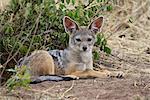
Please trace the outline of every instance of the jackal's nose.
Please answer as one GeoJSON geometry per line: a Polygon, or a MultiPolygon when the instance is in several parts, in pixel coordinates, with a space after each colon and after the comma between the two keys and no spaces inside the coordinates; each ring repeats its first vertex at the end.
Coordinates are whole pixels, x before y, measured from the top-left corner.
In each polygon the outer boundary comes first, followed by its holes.
{"type": "Polygon", "coordinates": [[[87,49],[87,47],[83,47],[83,51],[86,51],[87,49]]]}

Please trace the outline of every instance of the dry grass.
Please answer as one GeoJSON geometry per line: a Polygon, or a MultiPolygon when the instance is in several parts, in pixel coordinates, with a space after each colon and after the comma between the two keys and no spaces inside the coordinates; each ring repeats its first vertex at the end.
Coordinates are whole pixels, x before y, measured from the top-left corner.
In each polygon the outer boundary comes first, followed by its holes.
{"type": "Polygon", "coordinates": [[[117,3],[116,2],[115,9],[111,14],[106,14],[106,18],[107,18],[105,22],[106,24],[104,28],[105,33],[108,37],[110,43],[108,44],[114,48],[125,48],[121,50],[123,50],[129,53],[134,54],[140,54],[141,52],[142,51],[149,47],[150,41],[150,33],[149,35],[150,29],[150,8],[150,1],[148,0],[138,0],[140,1],[134,0],[123,0],[117,3]],[[126,37],[122,39],[117,37],[122,35],[126,37]],[[116,41],[112,40],[115,39],[116,41]],[[138,41],[135,40],[139,39],[138,40],[138,41]],[[126,42],[127,41],[129,42],[126,42]]]}
{"type": "Polygon", "coordinates": [[[4,10],[7,4],[8,5],[10,1],[10,0],[0,0],[0,10],[4,10]]]}

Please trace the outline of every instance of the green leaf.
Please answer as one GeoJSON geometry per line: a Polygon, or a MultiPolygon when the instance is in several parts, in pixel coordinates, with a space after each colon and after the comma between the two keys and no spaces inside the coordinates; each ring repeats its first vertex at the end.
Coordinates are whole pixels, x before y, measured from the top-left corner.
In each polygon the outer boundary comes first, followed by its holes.
{"type": "Polygon", "coordinates": [[[101,0],[97,0],[98,4],[100,1],[101,0]]]}
{"type": "Polygon", "coordinates": [[[114,8],[110,5],[108,6],[107,7],[107,11],[110,11],[114,8]]]}
{"type": "Polygon", "coordinates": [[[70,2],[70,0],[66,0],[66,3],[69,4],[70,2]]]}
{"type": "Polygon", "coordinates": [[[94,60],[99,60],[100,56],[98,52],[97,51],[93,51],[93,56],[94,60]]]}
{"type": "Polygon", "coordinates": [[[69,11],[68,14],[68,16],[73,16],[72,11],[69,11]]]}
{"type": "Polygon", "coordinates": [[[11,77],[11,78],[7,80],[6,85],[7,88],[11,91],[11,90],[16,88],[17,87],[29,87],[29,83],[31,82],[30,78],[31,76],[30,75],[29,68],[27,66],[23,66],[19,67],[16,66],[14,70],[17,72],[16,74],[11,77]]]}
{"type": "Polygon", "coordinates": [[[75,5],[75,0],[72,0],[72,4],[75,5]]]}
{"type": "Polygon", "coordinates": [[[106,54],[111,54],[111,49],[108,47],[104,47],[104,52],[108,53],[106,54]]]}
{"type": "Polygon", "coordinates": [[[24,45],[23,44],[20,48],[20,50],[19,50],[21,54],[26,54],[27,50],[28,52],[28,47],[24,45]]]}
{"type": "Polygon", "coordinates": [[[9,88],[7,89],[12,90],[14,88],[15,80],[14,78],[11,78],[7,80],[6,84],[6,88],[9,88]]]}
{"type": "Polygon", "coordinates": [[[79,18],[79,11],[77,9],[74,15],[75,18],[79,18]]]}

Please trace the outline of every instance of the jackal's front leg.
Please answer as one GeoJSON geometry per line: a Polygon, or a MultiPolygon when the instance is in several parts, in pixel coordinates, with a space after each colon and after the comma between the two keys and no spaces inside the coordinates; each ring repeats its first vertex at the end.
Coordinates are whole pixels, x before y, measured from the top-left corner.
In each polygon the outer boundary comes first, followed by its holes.
{"type": "Polygon", "coordinates": [[[89,77],[97,78],[95,77],[100,78],[105,78],[113,76],[114,77],[118,77],[118,78],[122,77],[122,74],[116,73],[106,70],[94,71],[93,68],[89,69],[90,67],[87,68],[87,70],[85,64],[79,63],[71,63],[69,64],[68,65],[68,66],[65,71],[65,74],[68,78],[68,76],[74,78],[74,79],[83,78],[91,78],[89,77]]]}
{"type": "Polygon", "coordinates": [[[77,71],[73,73],[71,73],[71,75],[76,76],[80,78],[102,78],[113,77],[122,78],[123,77],[123,73],[121,72],[113,72],[106,70],[99,71],[95,71],[90,69],[86,69],[85,71],[77,71]]]}
{"type": "Polygon", "coordinates": [[[110,72],[106,70],[100,71],[96,71],[89,69],[84,70],[86,71],[77,71],[70,74],[78,77],[81,78],[92,78],[90,77],[94,78],[97,77],[101,78],[105,78],[109,76],[110,74],[110,72]]]}

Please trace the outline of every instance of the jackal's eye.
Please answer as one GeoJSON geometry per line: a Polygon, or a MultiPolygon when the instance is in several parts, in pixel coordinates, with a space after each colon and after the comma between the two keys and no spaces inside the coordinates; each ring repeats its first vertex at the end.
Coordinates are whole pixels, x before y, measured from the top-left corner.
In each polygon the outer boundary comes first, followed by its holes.
{"type": "Polygon", "coordinates": [[[82,40],[78,38],[77,39],[76,37],[76,41],[79,42],[82,40]]]}
{"type": "Polygon", "coordinates": [[[89,42],[93,40],[90,38],[87,39],[88,43],[89,42]]]}

